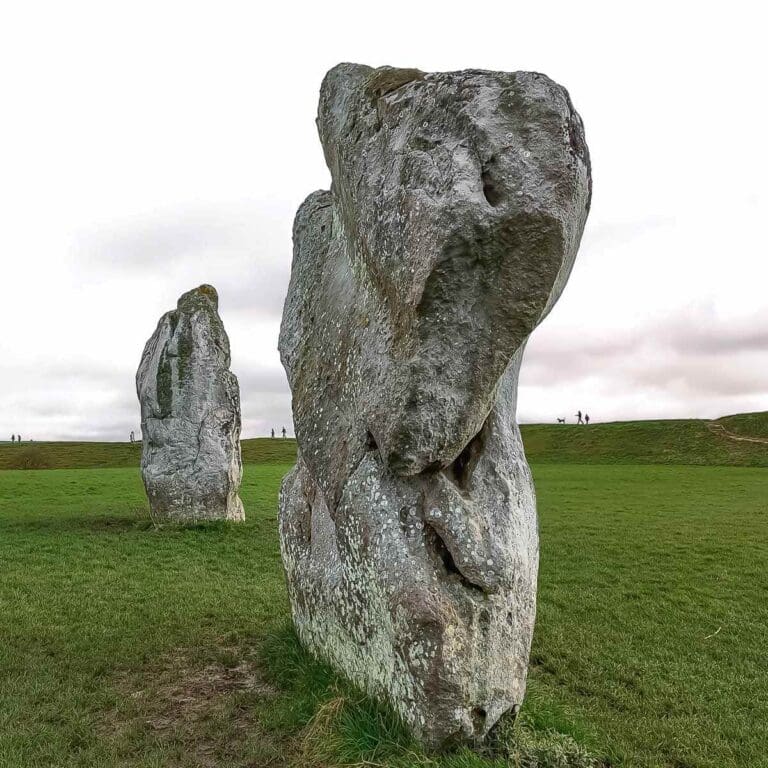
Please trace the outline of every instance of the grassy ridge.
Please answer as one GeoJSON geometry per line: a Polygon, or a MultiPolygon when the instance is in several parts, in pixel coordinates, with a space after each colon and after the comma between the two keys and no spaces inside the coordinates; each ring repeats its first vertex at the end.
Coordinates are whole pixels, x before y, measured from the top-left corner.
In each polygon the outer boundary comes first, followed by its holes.
{"type": "MultiPolygon", "coordinates": [[[[70,469],[139,467],[141,456],[141,443],[105,442],[35,442],[16,445],[6,443],[0,444],[0,469],[70,469]]],[[[295,462],[296,446],[294,439],[257,438],[245,440],[241,442],[243,463],[284,463],[291,464],[295,462]]]]}
{"type": "Polygon", "coordinates": [[[759,437],[768,439],[768,412],[756,412],[752,413],[739,414],[723,417],[717,421],[721,424],[729,431],[742,436],[759,437]]]}
{"type": "Polygon", "coordinates": [[[0,444],[0,469],[55,469],[112,468],[138,466],[140,462],[141,450],[141,443],[103,442],[38,442],[15,445],[7,443],[0,444]]]}
{"type": "MultiPolygon", "coordinates": [[[[768,438],[768,412],[728,416],[712,422],[702,420],[671,420],[600,423],[588,426],[539,424],[522,425],[521,430],[528,460],[540,462],[614,464],[655,464],[733,466],[768,466],[768,444],[733,440],[718,426],[735,435],[768,438]]],[[[45,468],[101,468],[138,466],[142,444],[114,443],[60,443],[26,443],[21,446],[0,444],[0,469],[45,468]]],[[[243,463],[294,463],[297,444],[293,439],[254,438],[242,440],[243,463]]]]}
{"type": "MultiPolygon", "coordinates": [[[[768,445],[734,440],[712,427],[721,424],[720,420],[709,422],[701,420],[660,420],[593,424],[587,427],[574,425],[523,425],[521,429],[527,455],[530,461],[578,463],[613,464],[654,464],[728,466],[768,466],[768,445]]],[[[742,434],[747,434],[753,423],[740,421],[741,417],[728,417],[730,425],[738,425],[742,434]]],[[[732,426],[725,426],[730,431],[735,431],[732,426]]]]}
{"type": "Polygon", "coordinates": [[[242,460],[244,464],[255,463],[285,463],[294,464],[296,457],[296,443],[295,439],[269,438],[255,438],[241,441],[242,460]]]}

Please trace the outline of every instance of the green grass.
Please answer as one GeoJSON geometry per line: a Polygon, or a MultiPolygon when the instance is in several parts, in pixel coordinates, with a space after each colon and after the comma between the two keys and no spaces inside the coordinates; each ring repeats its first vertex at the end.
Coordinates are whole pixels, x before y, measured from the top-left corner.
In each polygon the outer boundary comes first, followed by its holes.
{"type": "MultiPolygon", "coordinates": [[[[711,422],[700,420],[667,420],[601,423],[588,426],[540,424],[521,425],[521,430],[528,459],[535,462],[618,464],[663,464],[717,466],[753,466],[768,467],[768,445],[734,440],[710,427],[718,424],[734,434],[768,439],[768,412],[730,416],[711,422]]],[[[45,468],[97,468],[138,466],[141,454],[141,443],[27,443],[17,446],[0,443],[0,469],[45,468]]],[[[294,439],[255,438],[242,440],[243,463],[293,462],[297,453],[294,439]]]]}
{"type": "Polygon", "coordinates": [[[254,438],[241,441],[242,461],[247,464],[251,463],[280,462],[294,464],[296,456],[296,440],[289,438],[254,438]]]}
{"type": "Polygon", "coordinates": [[[619,766],[713,768],[768,767],[768,686],[764,641],[768,624],[768,472],[755,468],[534,463],[542,535],[539,610],[522,728],[502,734],[495,756],[463,752],[432,759],[419,752],[392,715],[364,697],[302,651],[291,630],[276,533],[277,489],[288,463],[248,464],[242,488],[248,522],[155,530],[150,523],[137,469],[0,471],[0,766],[10,768],[120,766],[156,768],[367,765],[471,768],[589,765],[588,753],[619,766]]]}

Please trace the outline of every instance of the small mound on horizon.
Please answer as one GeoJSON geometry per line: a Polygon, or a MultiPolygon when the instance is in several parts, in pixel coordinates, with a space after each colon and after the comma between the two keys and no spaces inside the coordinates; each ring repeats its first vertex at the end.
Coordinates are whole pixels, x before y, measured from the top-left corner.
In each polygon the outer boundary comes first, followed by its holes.
{"type": "Polygon", "coordinates": [[[716,420],[716,423],[723,425],[727,430],[737,435],[762,438],[768,439],[768,411],[764,411],[723,416],[716,420]]]}

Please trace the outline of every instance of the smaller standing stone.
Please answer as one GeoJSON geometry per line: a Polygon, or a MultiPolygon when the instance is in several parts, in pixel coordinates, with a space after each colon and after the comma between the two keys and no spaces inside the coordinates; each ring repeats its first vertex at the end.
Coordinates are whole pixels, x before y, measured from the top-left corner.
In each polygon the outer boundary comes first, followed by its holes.
{"type": "Polygon", "coordinates": [[[242,473],[242,465],[239,439],[241,427],[239,387],[237,379],[230,369],[230,351],[229,340],[218,312],[218,294],[211,285],[203,285],[182,295],[176,309],[165,314],[145,347],[136,376],[137,393],[140,402],[143,443],[141,470],[153,517],[168,522],[193,522],[218,519],[237,521],[244,520],[243,506],[238,494],[242,473]]]}

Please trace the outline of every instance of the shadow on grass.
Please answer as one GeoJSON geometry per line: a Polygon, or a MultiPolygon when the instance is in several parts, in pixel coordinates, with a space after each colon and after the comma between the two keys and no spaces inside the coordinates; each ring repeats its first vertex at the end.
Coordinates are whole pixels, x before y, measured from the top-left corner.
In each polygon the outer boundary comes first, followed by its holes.
{"type": "Polygon", "coordinates": [[[63,534],[70,533],[81,533],[85,532],[114,534],[154,530],[154,526],[148,515],[146,519],[138,517],[134,514],[105,514],[96,516],[84,516],[80,515],[68,517],[63,516],[32,518],[15,521],[5,527],[11,530],[18,532],[63,534]]]}
{"type": "Polygon", "coordinates": [[[138,508],[132,512],[110,513],[95,515],[81,515],[29,518],[11,522],[6,528],[21,532],[41,532],[57,534],[88,532],[98,534],[116,534],[149,532],[154,533],[182,534],[192,532],[199,534],[221,535],[243,524],[226,521],[207,521],[188,524],[172,523],[157,524],[152,519],[148,509],[138,508]]]}

